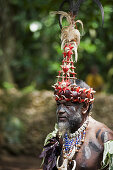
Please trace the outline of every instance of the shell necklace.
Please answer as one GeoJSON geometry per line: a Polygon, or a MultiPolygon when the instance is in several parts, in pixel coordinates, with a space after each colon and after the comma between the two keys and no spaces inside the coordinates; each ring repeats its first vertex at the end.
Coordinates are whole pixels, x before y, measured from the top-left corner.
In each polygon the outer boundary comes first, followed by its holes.
{"type": "Polygon", "coordinates": [[[73,158],[73,157],[79,150],[84,141],[86,133],[86,129],[88,125],[89,121],[89,119],[87,119],[80,128],[76,131],[74,132],[76,133],[70,133],[68,136],[67,132],[64,136],[63,141],[63,146],[62,150],[63,154],[63,162],[61,166],[59,166],[59,160],[60,156],[58,156],[57,161],[57,165],[56,163],[58,170],[67,170],[69,164],[72,164],[73,161],[73,166],[72,170],[75,170],[76,168],[76,161],[71,159],[73,158]]]}

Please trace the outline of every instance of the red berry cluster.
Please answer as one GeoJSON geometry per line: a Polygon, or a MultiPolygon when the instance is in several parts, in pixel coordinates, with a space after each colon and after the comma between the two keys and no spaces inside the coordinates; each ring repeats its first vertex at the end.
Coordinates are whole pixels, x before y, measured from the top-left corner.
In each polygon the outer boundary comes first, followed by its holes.
{"type": "Polygon", "coordinates": [[[61,67],[61,71],[60,69],[57,82],[53,87],[55,88],[55,99],[58,100],[63,100],[77,102],[91,102],[91,104],[94,100],[93,95],[95,92],[92,88],[87,89],[85,88],[81,88],[76,85],[76,78],[75,76],[76,74],[74,70],[75,69],[74,65],[73,56],[73,47],[71,44],[64,46],[63,59],[61,67]]]}
{"type": "Polygon", "coordinates": [[[56,102],[58,100],[64,100],[69,101],[82,103],[83,102],[88,102],[92,103],[94,100],[93,94],[96,92],[91,88],[89,89],[84,89],[86,88],[83,89],[79,87],[77,87],[76,90],[69,90],[69,88],[65,89],[65,91],[63,90],[59,90],[56,88],[54,93],[56,102]]]}

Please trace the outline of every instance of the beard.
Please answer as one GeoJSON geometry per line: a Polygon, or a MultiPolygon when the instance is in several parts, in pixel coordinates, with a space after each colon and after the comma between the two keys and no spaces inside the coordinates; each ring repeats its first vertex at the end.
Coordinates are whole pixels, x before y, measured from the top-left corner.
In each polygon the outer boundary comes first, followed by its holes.
{"type": "Polygon", "coordinates": [[[65,133],[69,133],[70,131],[70,127],[69,122],[58,122],[58,126],[59,132],[63,137],[65,133]]]}
{"type": "Polygon", "coordinates": [[[77,129],[78,131],[78,129],[80,126],[82,121],[81,108],[79,108],[75,113],[71,115],[72,114],[67,113],[68,117],[67,115],[67,121],[63,122],[58,122],[58,127],[59,131],[63,137],[65,133],[74,133],[77,129]]]}

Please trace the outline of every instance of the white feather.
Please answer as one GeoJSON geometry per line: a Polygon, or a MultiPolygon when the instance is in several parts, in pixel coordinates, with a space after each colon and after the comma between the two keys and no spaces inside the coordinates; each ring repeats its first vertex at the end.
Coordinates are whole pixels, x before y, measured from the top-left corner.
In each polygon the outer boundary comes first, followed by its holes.
{"type": "Polygon", "coordinates": [[[65,17],[67,21],[69,24],[69,26],[64,26],[61,31],[61,50],[63,50],[66,44],[69,45],[71,43],[73,47],[73,49],[72,49],[75,54],[75,61],[77,62],[78,57],[77,50],[78,46],[80,43],[80,34],[79,30],[75,28],[76,23],[82,24],[81,25],[82,29],[82,33],[83,35],[83,30],[84,30],[82,21],[80,20],[74,21],[70,14],[63,11],[55,11],[50,13],[54,14],[58,14],[62,15],[60,17],[60,22],[62,25],[62,21],[64,17],[65,17]]]}

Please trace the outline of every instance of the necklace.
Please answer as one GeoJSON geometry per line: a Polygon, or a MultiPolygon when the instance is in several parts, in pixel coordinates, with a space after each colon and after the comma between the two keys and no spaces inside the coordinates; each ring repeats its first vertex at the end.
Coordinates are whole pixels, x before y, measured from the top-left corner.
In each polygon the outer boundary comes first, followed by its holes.
{"type": "Polygon", "coordinates": [[[71,159],[73,158],[73,157],[79,150],[84,141],[86,133],[86,129],[88,125],[89,121],[89,119],[87,119],[80,128],[76,131],[74,132],[76,133],[70,133],[68,136],[67,132],[64,136],[63,141],[63,146],[62,150],[63,154],[63,162],[61,166],[59,166],[59,161],[60,155],[57,159],[57,166],[58,170],[67,170],[69,162],[71,164],[73,161],[73,166],[72,170],[75,170],[76,166],[76,161],[71,159]]]}

